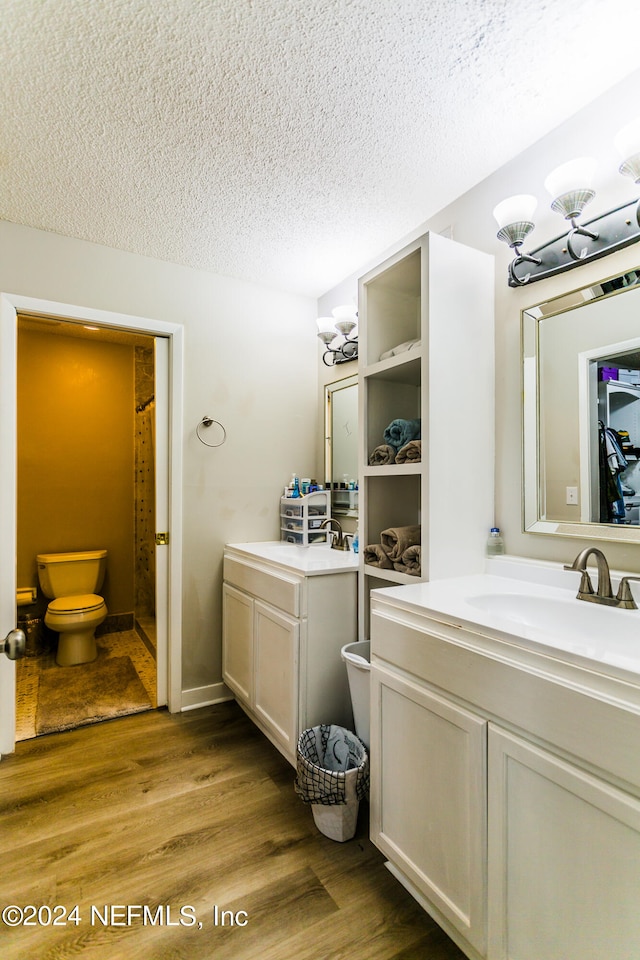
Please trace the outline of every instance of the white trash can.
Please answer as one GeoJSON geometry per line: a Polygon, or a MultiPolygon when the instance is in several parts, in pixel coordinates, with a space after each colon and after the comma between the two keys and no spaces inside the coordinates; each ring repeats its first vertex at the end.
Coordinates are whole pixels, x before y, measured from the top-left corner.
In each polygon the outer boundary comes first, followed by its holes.
{"type": "Polygon", "coordinates": [[[354,719],[355,731],[358,737],[368,749],[370,740],[370,641],[360,641],[342,646],[341,655],[346,665],[354,719]]]}

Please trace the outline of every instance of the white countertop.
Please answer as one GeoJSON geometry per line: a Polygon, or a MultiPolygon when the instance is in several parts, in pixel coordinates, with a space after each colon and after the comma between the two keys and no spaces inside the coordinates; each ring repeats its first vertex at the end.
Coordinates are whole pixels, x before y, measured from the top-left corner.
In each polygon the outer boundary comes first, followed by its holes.
{"type": "Polygon", "coordinates": [[[225,553],[232,553],[260,560],[268,564],[307,576],[312,576],[348,572],[356,572],[358,568],[358,554],[354,554],[352,550],[345,551],[333,549],[325,544],[315,544],[307,547],[280,541],[267,541],[263,542],[225,544],[225,553]]]}
{"type": "MultiPolygon", "coordinates": [[[[414,613],[514,645],[518,645],[582,667],[640,685],[640,610],[621,609],[575,599],[581,575],[575,572],[564,571],[561,565],[506,557],[487,564],[488,573],[380,589],[372,591],[372,600],[414,613]]],[[[615,592],[619,574],[611,573],[615,592]]],[[[638,585],[633,584],[638,605],[638,585]]]]}

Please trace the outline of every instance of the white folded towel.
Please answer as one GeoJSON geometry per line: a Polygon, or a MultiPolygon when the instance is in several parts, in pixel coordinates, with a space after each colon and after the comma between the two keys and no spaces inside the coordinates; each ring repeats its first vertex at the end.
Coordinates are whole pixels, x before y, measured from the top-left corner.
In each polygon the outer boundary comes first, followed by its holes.
{"type": "Polygon", "coordinates": [[[409,340],[397,345],[380,355],[380,360],[384,360],[410,350],[421,346],[421,339],[412,339],[414,340],[409,340]]]}

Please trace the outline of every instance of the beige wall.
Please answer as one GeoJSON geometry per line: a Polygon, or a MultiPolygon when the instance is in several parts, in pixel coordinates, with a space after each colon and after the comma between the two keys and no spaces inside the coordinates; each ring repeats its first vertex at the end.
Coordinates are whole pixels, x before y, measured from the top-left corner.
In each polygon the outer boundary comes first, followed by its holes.
{"type": "Polygon", "coordinates": [[[294,469],[304,476],[315,476],[319,467],[316,456],[317,393],[316,300],[81,241],[5,222],[0,222],[0,291],[149,318],[184,325],[185,374],[183,440],[183,690],[205,687],[221,680],[221,585],[223,543],[279,538],[279,498],[294,469]],[[224,445],[213,450],[199,442],[194,429],[205,414],[222,421],[228,435],[224,445]]]}
{"type": "MultiPolygon", "coordinates": [[[[593,216],[634,199],[639,193],[632,181],[618,173],[620,158],[613,147],[613,136],[637,114],[640,97],[640,70],[538,142],[386,250],[320,299],[319,313],[323,313],[356,292],[356,277],[427,230],[451,233],[453,239],[496,255],[496,475],[495,520],[503,532],[507,551],[515,555],[566,562],[573,559],[586,542],[574,538],[524,533],[522,521],[522,434],[520,352],[520,315],[523,308],[640,265],[640,244],[598,261],[518,290],[507,286],[507,268],[511,253],[496,237],[497,227],[492,215],[493,207],[505,197],[523,192],[537,195],[536,228],[530,238],[531,249],[559,235],[564,227],[560,217],[549,209],[551,200],[544,188],[544,178],[556,166],[576,156],[589,155],[598,159],[597,195],[591,206],[593,216]]],[[[640,551],[637,546],[611,543],[606,548],[612,567],[640,572],[640,551]]],[[[421,161],[428,171],[428,155],[421,161]]]]}
{"type": "Polygon", "coordinates": [[[110,614],[133,612],[134,431],[133,346],[96,342],[19,328],[18,349],[18,472],[17,581],[19,586],[37,585],[35,554],[104,548],[108,549],[108,568],[103,592],[110,614]]]}

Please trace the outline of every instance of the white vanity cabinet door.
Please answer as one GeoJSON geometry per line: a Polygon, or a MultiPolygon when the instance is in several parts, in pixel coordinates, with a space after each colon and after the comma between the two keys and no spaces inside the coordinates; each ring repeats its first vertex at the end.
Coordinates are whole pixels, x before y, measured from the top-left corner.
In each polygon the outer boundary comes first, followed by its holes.
{"type": "Polygon", "coordinates": [[[496,960],[633,960],[640,957],[640,801],[518,737],[489,724],[489,959],[496,960]]]}
{"type": "MultiPolygon", "coordinates": [[[[297,740],[303,729],[322,723],[335,723],[352,728],[352,720],[347,672],[340,653],[341,647],[357,638],[357,569],[355,561],[348,569],[321,546],[303,548],[322,560],[322,573],[314,575],[274,566],[259,554],[261,544],[255,544],[256,553],[230,547],[225,550],[223,592],[223,679],[252,720],[295,768],[297,757],[297,740]]],[[[291,550],[295,558],[297,547],[276,543],[278,550],[291,550]]],[[[267,554],[274,544],[265,543],[267,554]]]]}
{"type": "Polygon", "coordinates": [[[225,682],[237,697],[251,707],[253,700],[253,684],[254,664],[253,641],[253,599],[243,592],[226,583],[223,583],[223,677],[225,682]]]}
{"type": "Polygon", "coordinates": [[[254,607],[254,683],[255,695],[254,708],[259,718],[280,742],[287,756],[295,762],[297,746],[299,705],[298,686],[299,682],[300,622],[258,600],[254,600],[254,607]]]}
{"type": "Polygon", "coordinates": [[[371,838],[379,848],[427,901],[426,906],[446,921],[484,956],[486,941],[485,891],[486,861],[486,721],[375,662],[371,669],[372,724],[371,739],[371,838]]]}

